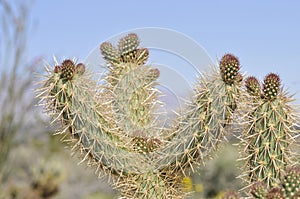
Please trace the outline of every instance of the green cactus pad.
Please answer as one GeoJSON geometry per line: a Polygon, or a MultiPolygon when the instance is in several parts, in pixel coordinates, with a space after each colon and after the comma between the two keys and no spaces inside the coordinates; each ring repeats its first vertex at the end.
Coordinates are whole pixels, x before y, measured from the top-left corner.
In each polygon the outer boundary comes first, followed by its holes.
{"type": "Polygon", "coordinates": [[[224,137],[231,121],[233,112],[237,108],[236,103],[239,97],[239,91],[241,84],[235,81],[232,85],[228,85],[223,81],[220,72],[212,69],[211,73],[207,74],[200,78],[194,94],[195,97],[191,103],[187,105],[185,112],[178,119],[177,125],[172,130],[175,134],[173,141],[159,152],[161,157],[156,164],[158,165],[158,169],[167,168],[174,170],[179,170],[184,172],[188,168],[192,168],[201,163],[208,157],[211,152],[217,148],[218,144],[224,137]]]}

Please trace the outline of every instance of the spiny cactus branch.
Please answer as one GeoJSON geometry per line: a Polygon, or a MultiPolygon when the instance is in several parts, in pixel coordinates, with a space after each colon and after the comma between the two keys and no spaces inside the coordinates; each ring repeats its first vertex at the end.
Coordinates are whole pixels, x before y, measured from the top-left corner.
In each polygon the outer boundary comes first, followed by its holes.
{"type": "Polygon", "coordinates": [[[294,136],[296,133],[295,125],[298,118],[296,112],[289,103],[290,103],[292,99],[280,86],[280,80],[279,76],[273,73],[271,73],[265,77],[262,91],[261,93],[259,81],[253,77],[246,78],[246,90],[249,95],[245,98],[248,103],[244,102],[246,106],[246,112],[245,120],[246,125],[244,131],[245,133],[242,137],[242,141],[245,145],[246,158],[246,167],[244,175],[247,176],[250,183],[251,184],[257,181],[263,181],[269,187],[276,186],[284,171],[287,165],[291,165],[294,161],[289,157],[292,157],[290,147],[294,142],[294,136]]]}
{"type": "Polygon", "coordinates": [[[93,92],[95,84],[84,73],[84,65],[78,64],[76,68],[72,60],[65,60],[62,65],[51,70],[44,85],[40,91],[41,95],[39,97],[46,102],[47,109],[55,120],[61,119],[62,123],[62,127],[59,133],[69,133],[70,138],[74,140],[74,148],[77,148],[85,154],[84,157],[95,163],[97,167],[106,170],[111,174],[124,175],[131,172],[136,173],[141,173],[141,166],[145,160],[141,155],[131,152],[123,148],[122,144],[116,136],[105,119],[97,109],[95,98],[93,92]],[[137,162],[129,161],[134,157],[138,157],[137,162]]]}

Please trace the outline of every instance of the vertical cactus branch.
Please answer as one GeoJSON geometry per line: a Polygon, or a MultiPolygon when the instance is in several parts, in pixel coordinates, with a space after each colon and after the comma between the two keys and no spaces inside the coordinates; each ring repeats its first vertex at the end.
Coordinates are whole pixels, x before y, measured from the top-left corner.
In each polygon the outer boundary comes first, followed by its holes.
{"type": "Polygon", "coordinates": [[[149,136],[149,131],[153,126],[153,121],[155,105],[158,101],[158,92],[155,88],[157,82],[155,82],[159,75],[159,70],[144,65],[149,56],[148,49],[143,48],[139,48],[139,40],[136,34],[130,34],[120,39],[117,51],[110,43],[106,42],[101,45],[100,49],[103,55],[104,59],[108,61],[108,66],[109,72],[106,78],[107,83],[106,88],[107,92],[112,94],[111,101],[112,110],[114,113],[116,122],[120,128],[122,128],[127,135],[132,136],[145,136],[145,131],[149,136]]]}
{"type": "Polygon", "coordinates": [[[164,168],[185,173],[186,168],[193,168],[195,163],[199,163],[199,159],[203,161],[212,150],[216,148],[218,144],[223,137],[232,118],[233,111],[236,109],[236,105],[239,95],[240,84],[242,76],[239,72],[240,67],[238,59],[234,56],[227,53],[220,61],[220,71],[216,70],[213,70],[209,73],[203,75],[199,80],[198,84],[195,89],[193,101],[189,104],[187,106],[186,112],[178,118],[178,125],[174,127],[175,136],[171,142],[166,147],[159,151],[161,158],[159,158],[157,164],[159,169],[164,168]]]}
{"type": "Polygon", "coordinates": [[[293,137],[296,132],[294,126],[297,120],[296,112],[289,104],[293,99],[284,92],[280,85],[280,77],[272,72],[265,77],[262,92],[260,89],[260,85],[257,79],[253,77],[246,78],[246,89],[248,94],[246,98],[247,102],[243,104],[248,104],[246,112],[246,125],[242,141],[245,145],[245,152],[247,153],[245,174],[251,184],[257,181],[261,181],[266,183],[267,187],[272,187],[276,185],[287,165],[293,164],[293,160],[290,159],[291,155],[290,146],[294,141],[293,137]],[[248,102],[252,102],[250,106],[248,102]]]}

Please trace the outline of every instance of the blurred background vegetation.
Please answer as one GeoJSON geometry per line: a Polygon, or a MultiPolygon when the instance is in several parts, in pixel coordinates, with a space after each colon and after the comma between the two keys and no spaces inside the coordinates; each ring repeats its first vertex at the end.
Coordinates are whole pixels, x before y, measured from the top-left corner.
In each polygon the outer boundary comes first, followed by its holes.
{"type": "MultiPolygon", "coordinates": [[[[2,67],[0,79],[0,198],[11,199],[27,199],[49,198],[60,199],[75,198],[94,199],[117,198],[117,194],[109,186],[106,179],[98,179],[92,169],[86,169],[86,165],[78,165],[79,157],[70,157],[70,150],[63,147],[59,141],[59,136],[52,136],[53,130],[47,124],[48,118],[41,114],[41,109],[35,106],[34,91],[34,71],[40,70],[41,63],[39,59],[30,60],[26,55],[26,48],[29,44],[31,27],[29,23],[31,2],[25,1],[10,1],[0,0],[0,63],[2,67]]],[[[242,187],[242,183],[236,178],[239,174],[236,161],[238,154],[236,148],[230,145],[224,145],[219,153],[213,154],[214,158],[196,175],[183,179],[186,191],[195,193],[189,198],[221,198],[224,193],[229,190],[237,190],[242,187]]]]}

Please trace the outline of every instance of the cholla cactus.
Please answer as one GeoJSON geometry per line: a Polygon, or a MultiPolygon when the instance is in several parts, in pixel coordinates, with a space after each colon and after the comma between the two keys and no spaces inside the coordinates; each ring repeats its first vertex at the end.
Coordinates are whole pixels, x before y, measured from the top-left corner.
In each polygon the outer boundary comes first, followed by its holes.
{"type": "Polygon", "coordinates": [[[158,122],[155,112],[158,103],[159,92],[155,87],[158,83],[159,70],[145,64],[149,54],[148,50],[144,48],[139,48],[139,41],[137,35],[129,34],[121,39],[117,48],[106,42],[101,45],[100,49],[107,63],[108,72],[106,78],[106,84],[100,86],[92,81],[83,64],[77,64],[71,60],[66,60],[54,67],[47,66],[48,74],[39,91],[39,96],[44,103],[46,110],[53,118],[53,122],[60,121],[59,133],[66,135],[65,140],[70,140],[74,150],[79,150],[85,160],[96,167],[98,171],[109,176],[113,184],[120,192],[122,197],[131,198],[183,198],[185,193],[182,184],[183,178],[208,156],[211,151],[216,148],[228,128],[234,111],[237,106],[242,77],[239,71],[239,61],[235,56],[228,54],[223,57],[220,62],[220,70],[214,69],[200,78],[194,90],[194,96],[184,113],[176,119],[173,126],[167,129],[158,122]]]}
{"type": "Polygon", "coordinates": [[[248,95],[245,99],[248,101],[243,104],[246,104],[246,125],[242,139],[245,145],[244,151],[246,152],[246,167],[244,175],[251,184],[257,181],[261,181],[266,183],[267,187],[272,187],[277,185],[282,176],[282,174],[288,165],[293,165],[294,161],[290,158],[292,157],[290,147],[294,142],[294,136],[296,132],[294,125],[296,124],[297,119],[296,110],[289,105],[292,99],[282,88],[280,85],[280,77],[272,72],[265,77],[262,90],[258,80],[254,77],[250,77],[246,79],[246,88],[248,95]]]}

